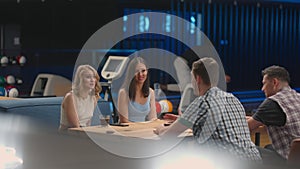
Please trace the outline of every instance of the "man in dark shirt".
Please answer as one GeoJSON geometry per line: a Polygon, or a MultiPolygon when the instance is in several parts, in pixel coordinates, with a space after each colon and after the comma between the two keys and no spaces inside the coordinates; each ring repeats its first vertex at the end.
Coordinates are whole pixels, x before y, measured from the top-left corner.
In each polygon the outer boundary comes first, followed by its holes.
{"type": "Polygon", "coordinates": [[[255,120],[261,122],[265,125],[270,126],[268,125],[283,126],[286,122],[286,116],[282,109],[277,102],[267,98],[267,99],[263,101],[263,102],[258,108],[256,112],[252,117],[255,120]]]}
{"type": "Polygon", "coordinates": [[[254,130],[258,127],[263,125],[267,126],[269,136],[273,144],[264,149],[260,149],[261,154],[264,161],[267,162],[285,164],[290,150],[290,146],[293,139],[300,136],[300,114],[298,113],[300,109],[300,94],[295,91],[296,90],[291,89],[289,85],[290,79],[288,71],[284,68],[279,66],[270,66],[262,71],[263,78],[262,83],[263,83],[262,90],[265,94],[267,98],[258,108],[256,113],[252,117],[248,117],[247,120],[250,131],[254,130]]]}

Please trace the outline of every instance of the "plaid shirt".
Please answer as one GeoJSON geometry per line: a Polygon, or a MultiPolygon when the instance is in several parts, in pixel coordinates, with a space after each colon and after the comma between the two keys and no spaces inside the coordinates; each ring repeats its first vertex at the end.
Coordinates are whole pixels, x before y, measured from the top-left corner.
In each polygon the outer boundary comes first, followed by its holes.
{"type": "Polygon", "coordinates": [[[268,98],[275,101],[279,104],[283,111],[286,115],[286,122],[284,126],[268,126],[268,132],[270,137],[272,141],[272,144],[274,148],[283,158],[287,159],[290,149],[291,142],[294,138],[299,137],[300,137],[300,94],[298,93],[294,90],[289,87],[285,87],[274,95],[268,98]]]}
{"type": "Polygon", "coordinates": [[[251,140],[248,125],[246,121],[246,116],[245,111],[242,105],[236,97],[229,93],[223,91],[216,87],[213,87],[206,92],[205,95],[196,98],[189,106],[179,119],[182,124],[193,129],[193,133],[198,143],[207,147],[222,151],[222,152],[226,151],[230,153],[236,157],[245,159],[249,160],[261,160],[259,152],[256,148],[254,144],[251,140]]]}

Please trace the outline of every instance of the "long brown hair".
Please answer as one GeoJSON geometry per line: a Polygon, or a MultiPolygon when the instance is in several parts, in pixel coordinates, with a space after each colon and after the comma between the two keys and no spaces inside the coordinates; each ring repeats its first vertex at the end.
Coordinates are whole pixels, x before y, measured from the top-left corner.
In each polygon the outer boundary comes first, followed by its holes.
{"type": "MultiPolygon", "coordinates": [[[[140,63],[144,64],[148,70],[148,68],[147,65],[145,61],[142,57],[134,57],[130,62],[127,68],[126,78],[122,88],[124,88],[127,92],[129,96],[129,99],[133,101],[135,100],[136,92],[136,88],[135,73],[136,66],[140,63]]],[[[147,76],[145,81],[142,87],[142,92],[144,97],[148,97],[149,95],[150,80],[149,79],[149,73],[147,73],[147,76]]]]}

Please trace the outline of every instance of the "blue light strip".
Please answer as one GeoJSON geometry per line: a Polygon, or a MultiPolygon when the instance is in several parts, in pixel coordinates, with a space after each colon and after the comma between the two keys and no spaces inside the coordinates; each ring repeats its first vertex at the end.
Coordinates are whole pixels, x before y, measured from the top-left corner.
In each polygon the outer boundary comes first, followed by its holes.
{"type": "Polygon", "coordinates": [[[263,0],[266,2],[276,2],[289,3],[300,3],[300,0],[263,0]]]}
{"type": "MultiPolygon", "coordinates": [[[[138,51],[135,49],[90,49],[86,50],[76,49],[34,49],[33,51],[37,52],[54,53],[58,53],[62,52],[69,53],[75,52],[74,53],[82,51],[85,52],[91,52],[108,53],[106,52],[115,53],[132,53],[138,51]]],[[[22,51],[32,51],[29,49],[25,49],[22,51]]]]}
{"type": "Polygon", "coordinates": [[[242,103],[250,103],[261,102],[266,98],[249,98],[247,99],[240,99],[238,100],[242,103]]]}

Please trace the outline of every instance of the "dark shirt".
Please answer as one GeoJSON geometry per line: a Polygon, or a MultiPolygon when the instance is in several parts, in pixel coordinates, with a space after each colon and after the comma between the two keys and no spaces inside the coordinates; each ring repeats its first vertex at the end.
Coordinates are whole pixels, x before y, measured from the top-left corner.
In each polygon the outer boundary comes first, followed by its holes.
{"type": "Polygon", "coordinates": [[[265,99],[263,102],[258,108],[256,112],[252,117],[256,120],[259,121],[265,125],[270,126],[268,125],[281,126],[285,125],[286,121],[286,115],[281,108],[278,103],[273,100],[269,99],[265,99]]]}

